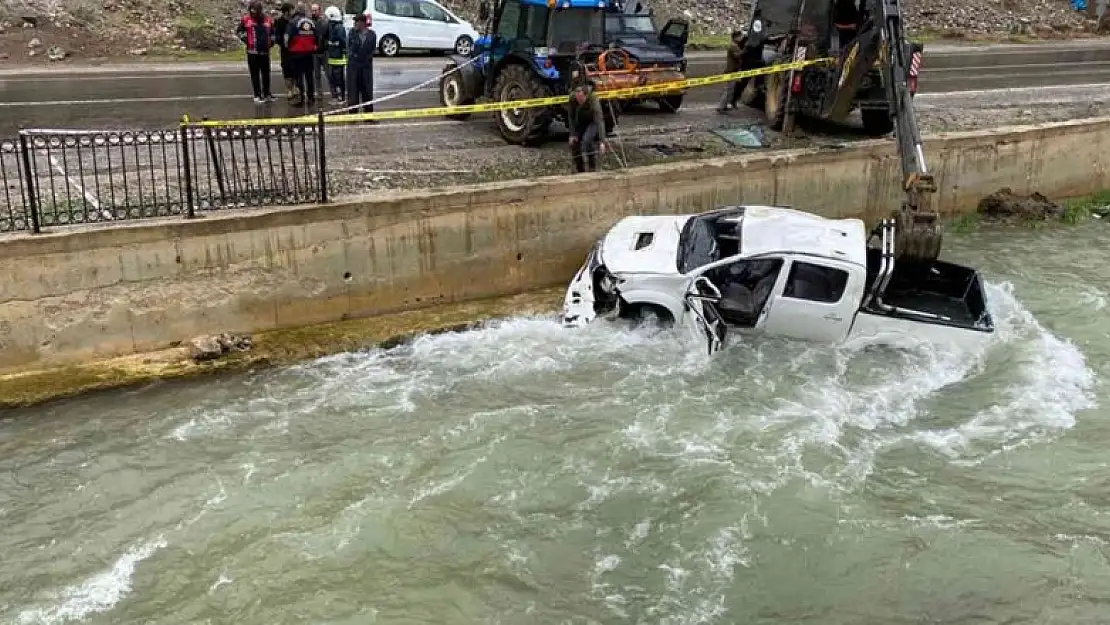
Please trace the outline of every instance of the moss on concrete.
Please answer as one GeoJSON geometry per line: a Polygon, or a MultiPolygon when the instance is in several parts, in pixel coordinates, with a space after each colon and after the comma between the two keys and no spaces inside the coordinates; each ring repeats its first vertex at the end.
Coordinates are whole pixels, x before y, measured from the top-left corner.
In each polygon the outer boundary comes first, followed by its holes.
{"type": "Polygon", "coordinates": [[[253,345],[250,351],[234,353],[217,360],[201,363],[192,362],[186,349],[180,347],[83,364],[24,370],[0,374],[0,409],[24,407],[95,391],[124,388],[161,380],[243,371],[260,367],[283,365],[328,355],[373,347],[392,347],[421,335],[462,330],[496,319],[525,314],[549,313],[557,310],[565,289],[561,286],[519,295],[310,326],[272,330],[253,335],[253,345]]]}

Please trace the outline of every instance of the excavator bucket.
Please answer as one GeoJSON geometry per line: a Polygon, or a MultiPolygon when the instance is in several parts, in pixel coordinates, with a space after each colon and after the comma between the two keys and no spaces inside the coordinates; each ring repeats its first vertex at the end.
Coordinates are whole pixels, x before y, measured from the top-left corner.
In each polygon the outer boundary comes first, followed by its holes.
{"type": "Polygon", "coordinates": [[[844,47],[838,55],[832,80],[835,87],[827,92],[822,108],[823,117],[832,121],[840,122],[845,120],[853,109],[854,101],[864,78],[872,69],[880,56],[882,40],[881,30],[876,28],[866,28],[861,32],[860,36],[844,47]]]}

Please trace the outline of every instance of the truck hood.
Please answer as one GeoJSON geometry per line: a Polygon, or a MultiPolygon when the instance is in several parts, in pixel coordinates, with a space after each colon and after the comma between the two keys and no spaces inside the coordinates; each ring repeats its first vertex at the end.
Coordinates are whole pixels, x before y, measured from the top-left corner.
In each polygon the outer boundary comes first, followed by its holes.
{"type": "Polygon", "coordinates": [[[681,231],[690,217],[686,216],[633,216],[624,218],[611,228],[601,242],[600,251],[602,261],[612,274],[633,273],[679,274],[677,259],[681,231]]]}
{"type": "Polygon", "coordinates": [[[682,60],[670,48],[650,39],[638,36],[629,38],[618,37],[614,42],[638,59],[641,64],[651,64],[655,63],[674,64],[678,63],[682,60]]]}

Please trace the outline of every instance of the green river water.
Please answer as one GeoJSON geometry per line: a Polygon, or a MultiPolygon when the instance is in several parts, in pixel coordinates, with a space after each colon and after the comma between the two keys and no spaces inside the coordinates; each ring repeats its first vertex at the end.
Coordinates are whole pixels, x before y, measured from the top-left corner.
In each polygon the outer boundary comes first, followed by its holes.
{"type": "Polygon", "coordinates": [[[553,318],[518,318],[479,331],[423,338],[404,348],[336,356],[289,368],[202,382],[168,384],[74,400],[14,414],[0,424],[0,623],[438,624],[1105,623],[1110,621],[1110,402],[1103,382],[1110,366],[1110,273],[1101,256],[1110,243],[1110,225],[1095,221],[1074,227],[987,230],[946,236],[946,256],[983,268],[998,336],[984,351],[924,345],[822,347],[770,340],[733,346],[711,362],[668,335],[604,326],[564,331],[553,318]]]}

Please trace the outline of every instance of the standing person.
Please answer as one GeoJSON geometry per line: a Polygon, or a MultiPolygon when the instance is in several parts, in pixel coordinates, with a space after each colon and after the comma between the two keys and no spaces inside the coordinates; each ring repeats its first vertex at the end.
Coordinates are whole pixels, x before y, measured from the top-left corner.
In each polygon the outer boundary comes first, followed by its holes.
{"type": "Polygon", "coordinates": [[[274,35],[274,27],[270,17],[264,14],[261,0],[252,0],[249,5],[248,12],[241,20],[236,31],[238,38],[246,45],[247,61],[255,104],[276,99],[271,92],[270,50],[274,35]]]}
{"type": "MultiPolygon", "coordinates": [[[[740,72],[743,60],[743,30],[737,30],[732,32],[730,45],[726,53],[726,64],[724,73],[740,72]]],[[[720,113],[725,113],[729,107],[735,108],[748,79],[744,79],[727,83],[716,110],[720,113]]]]}
{"type": "Polygon", "coordinates": [[[343,15],[336,6],[329,6],[325,13],[328,20],[328,29],[326,41],[326,53],[328,68],[328,78],[331,94],[335,104],[343,104],[346,100],[345,77],[347,58],[347,34],[343,22],[343,15]]]}
{"type": "MultiPolygon", "coordinates": [[[[354,16],[355,27],[349,35],[348,44],[349,57],[347,71],[347,102],[349,107],[373,101],[373,60],[377,45],[376,33],[370,27],[370,17],[363,12],[354,16]]],[[[373,112],[373,104],[361,106],[359,112],[373,112]]]]}
{"type": "Polygon", "coordinates": [[[274,23],[274,36],[275,42],[279,49],[279,56],[282,75],[286,90],[286,96],[291,102],[294,94],[293,70],[291,66],[286,39],[286,33],[289,27],[294,6],[289,2],[283,2],[280,7],[280,16],[274,23]]]}
{"type": "Polygon", "coordinates": [[[597,171],[597,154],[605,152],[608,148],[603,127],[605,123],[600,101],[591,82],[587,80],[582,82],[572,90],[568,100],[568,127],[570,131],[569,146],[577,173],[597,171]]]}
{"type": "Polygon", "coordinates": [[[315,22],[307,16],[306,6],[299,2],[295,6],[293,16],[285,35],[293,74],[293,78],[297,94],[293,103],[295,107],[314,103],[316,92],[313,77],[313,65],[318,43],[315,22]]]}
{"type": "Polygon", "coordinates": [[[320,4],[311,4],[311,17],[314,21],[317,35],[317,51],[314,56],[313,67],[313,73],[317,97],[322,96],[324,81],[326,77],[330,85],[330,73],[325,69],[326,63],[327,46],[330,30],[330,21],[321,11],[320,4]]]}

